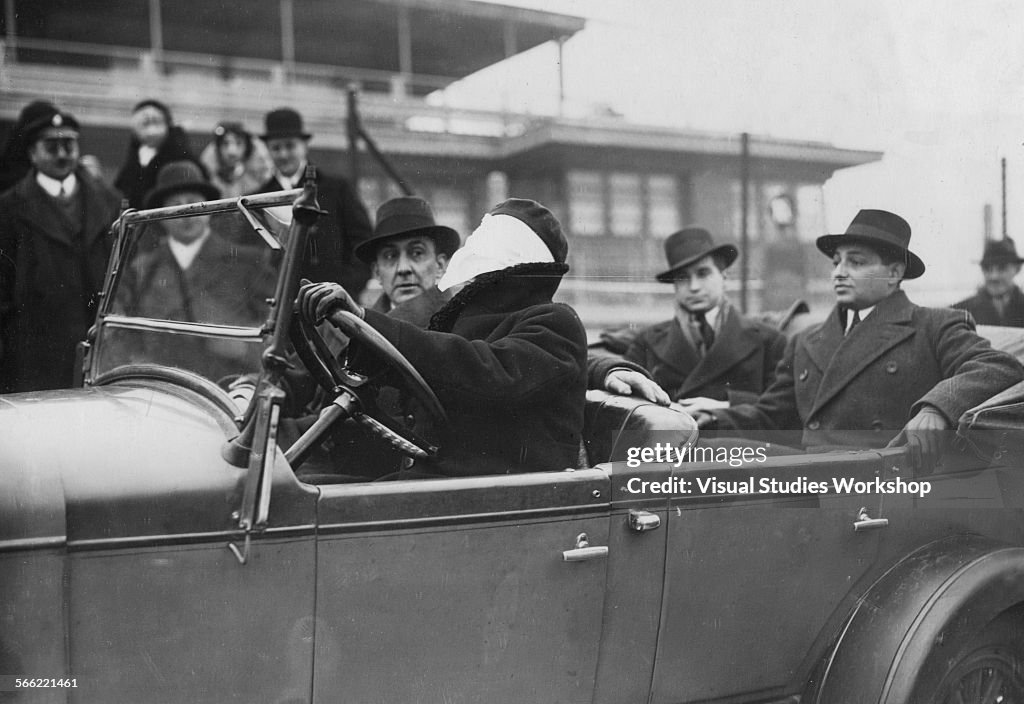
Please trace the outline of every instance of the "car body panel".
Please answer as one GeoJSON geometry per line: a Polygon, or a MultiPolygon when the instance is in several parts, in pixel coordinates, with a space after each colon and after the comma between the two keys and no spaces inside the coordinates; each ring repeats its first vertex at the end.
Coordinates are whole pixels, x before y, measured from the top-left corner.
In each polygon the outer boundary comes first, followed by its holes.
{"type": "Polygon", "coordinates": [[[537,701],[588,702],[592,700],[609,555],[581,562],[564,562],[563,551],[575,549],[579,534],[586,533],[590,546],[608,546],[608,476],[603,470],[326,486],[322,487],[318,563],[315,702],[476,701],[537,701]]]}
{"type": "MultiPolygon", "coordinates": [[[[875,564],[879,539],[876,531],[857,532],[852,528],[862,507],[877,515],[879,498],[833,494],[791,496],[769,493],[720,497],[696,493],[673,495],[668,518],[668,552],[662,622],[652,696],[652,702],[676,702],[684,691],[688,701],[701,701],[742,694],[763,697],[781,695],[807,666],[806,659],[821,630],[843,598],[875,564]],[[765,647],[765,635],[785,647],[765,647]]],[[[872,479],[881,468],[881,455],[871,452],[840,452],[821,455],[770,457],[755,469],[703,463],[675,471],[680,480],[713,476],[724,481],[753,477],[791,481],[801,476],[810,481],[828,481],[834,476],[872,479]]]]}

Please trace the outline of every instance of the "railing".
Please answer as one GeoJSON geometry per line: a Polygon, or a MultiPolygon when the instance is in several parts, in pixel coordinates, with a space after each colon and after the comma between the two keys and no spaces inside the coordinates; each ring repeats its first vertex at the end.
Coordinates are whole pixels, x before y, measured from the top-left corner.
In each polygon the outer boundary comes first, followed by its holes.
{"type": "Polygon", "coordinates": [[[15,37],[2,42],[3,64],[29,63],[128,70],[154,75],[195,74],[226,80],[265,81],[281,85],[290,84],[324,85],[341,88],[353,83],[365,89],[396,94],[422,94],[445,88],[459,78],[419,74],[407,74],[363,68],[307,63],[286,63],[269,59],[195,53],[165,50],[156,52],[146,47],[133,47],[70,41],[15,37]]]}

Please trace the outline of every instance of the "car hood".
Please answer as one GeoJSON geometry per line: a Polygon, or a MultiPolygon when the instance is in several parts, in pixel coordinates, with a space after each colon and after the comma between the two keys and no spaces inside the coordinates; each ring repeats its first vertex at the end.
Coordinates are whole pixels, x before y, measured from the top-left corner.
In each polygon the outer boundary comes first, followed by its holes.
{"type": "Polygon", "coordinates": [[[182,525],[167,525],[160,517],[181,512],[164,510],[169,506],[187,506],[198,521],[187,528],[191,532],[225,530],[233,526],[230,515],[244,471],[228,465],[220,456],[220,447],[235,431],[230,419],[203,398],[168,384],[142,382],[93,388],[40,392],[0,396],[0,480],[5,488],[0,494],[0,547],[16,549],[72,543],[106,542],[181,533],[182,525]]]}

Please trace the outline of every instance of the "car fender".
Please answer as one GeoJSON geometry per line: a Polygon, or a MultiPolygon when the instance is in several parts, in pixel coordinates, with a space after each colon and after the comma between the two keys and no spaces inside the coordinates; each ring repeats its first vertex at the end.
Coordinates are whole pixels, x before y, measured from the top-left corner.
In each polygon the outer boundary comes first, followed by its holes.
{"type": "Polygon", "coordinates": [[[912,553],[888,570],[859,600],[824,659],[818,680],[806,701],[824,704],[868,703],[901,704],[910,701],[916,687],[938,682],[948,663],[962,645],[1002,613],[1024,602],[1024,548],[1004,545],[975,535],[962,535],[933,542],[912,553]]]}

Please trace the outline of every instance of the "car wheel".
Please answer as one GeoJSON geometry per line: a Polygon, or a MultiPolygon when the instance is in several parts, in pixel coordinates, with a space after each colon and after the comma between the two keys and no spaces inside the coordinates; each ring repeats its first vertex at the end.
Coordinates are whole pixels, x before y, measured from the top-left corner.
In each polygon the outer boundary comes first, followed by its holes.
{"type": "Polygon", "coordinates": [[[1001,618],[989,625],[983,632],[960,651],[941,680],[931,701],[935,704],[1024,704],[1024,624],[1018,619],[1001,618]]]}

